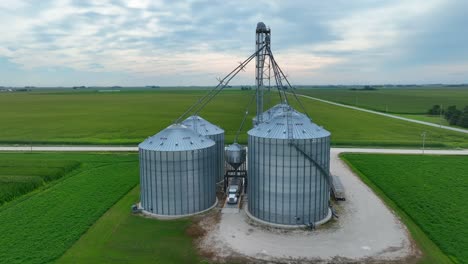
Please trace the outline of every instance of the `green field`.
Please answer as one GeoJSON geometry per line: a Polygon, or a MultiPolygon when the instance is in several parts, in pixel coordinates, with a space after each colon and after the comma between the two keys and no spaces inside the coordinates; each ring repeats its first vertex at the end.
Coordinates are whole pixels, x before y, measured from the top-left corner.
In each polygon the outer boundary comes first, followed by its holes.
{"type": "Polygon", "coordinates": [[[373,91],[355,91],[347,89],[300,89],[299,93],[304,94],[323,99],[350,105],[379,111],[383,112],[405,114],[425,114],[434,105],[442,105],[444,109],[451,105],[456,105],[458,109],[462,109],[468,105],[468,88],[454,88],[443,87],[439,88],[413,89],[409,88],[389,89],[381,89],[373,91]]]}
{"type": "Polygon", "coordinates": [[[64,175],[41,190],[24,195],[0,207],[0,263],[43,263],[50,262],[58,258],[78,240],[88,229],[98,219],[116,202],[138,184],[138,158],[136,154],[90,154],[56,153],[52,154],[38,153],[0,153],[0,160],[7,160],[17,163],[27,164],[42,161],[46,164],[60,164],[65,161],[74,161],[80,163],[80,167],[64,175]]]}
{"type": "Polygon", "coordinates": [[[423,263],[444,263],[448,261],[431,243],[430,239],[448,256],[457,263],[468,263],[468,223],[468,204],[464,201],[467,193],[468,179],[467,175],[468,167],[468,156],[440,156],[418,155],[387,155],[365,154],[342,154],[342,156],[361,177],[369,185],[391,206],[398,212],[423,251],[424,255],[423,263]]]}
{"type": "MultiPolygon", "coordinates": [[[[192,104],[200,98],[207,91],[143,91],[112,93],[82,92],[50,92],[0,93],[0,122],[3,126],[0,132],[0,143],[7,144],[23,143],[70,144],[136,144],[171,124],[179,116],[192,104]]],[[[302,100],[313,120],[332,132],[332,144],[352,146],[402,146],[419,147],[421,143],[421,132],[427,131],[427,147],[468,147],[468,135],[411,123],[335,106],[303,98],[302,100]]],[[[222,91],[200,114],[211,122],[220,125],[226,132],[226,143],[231,143],[242,119],[247,103],[254,91],[230,91],[222,91]]],[[[245,131],[251,127],[251,119],[249,118],[240,139],[241,144],[246,142],[245,131]]],[[[273,95],[270,101],[270,105],[278,101],[273,95]]],[[[255,111],[252,106],[251,118],[255,111]]]]}
{"type": "Polygon", "coordinates": [[[21,160],[0,159],[0,205],[42,186],[43,186],[49,182],[60,178],[79,166],[79,162],[75,161],[60,160],[56,160],[44,162],[43,160],[30,160],[26,163],[21,160]]]}
{"type": "Polygon", "coordinates": [[[139,189],[138,186],[116,204],[97,221],[77,242],[56,263],[161,263],[167,264],[190,263],[199,263],[200,261],[192,242],[192,238],[187,235],[186,231],[191,222],[189,219],[163,221],[132,215],[129,210],[131,205],[138,201],[139,189]]]}

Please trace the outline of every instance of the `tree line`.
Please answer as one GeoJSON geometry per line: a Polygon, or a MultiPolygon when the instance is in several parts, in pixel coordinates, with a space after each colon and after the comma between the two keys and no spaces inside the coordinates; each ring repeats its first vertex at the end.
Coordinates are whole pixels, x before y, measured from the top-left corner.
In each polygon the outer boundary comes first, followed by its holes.
{"type": "Polygon", "coordinates": [[[428,110],[428,114],[433,115],[443,115],[446,120],[448,121],[450,125],[457,125],[466,128],[468,128],[468,106],[465,106],[464,110],[457,109],[456,105],[450,106],[446,109],[442,109],[440,105],[435,105],[430,109],[428,110]]]}

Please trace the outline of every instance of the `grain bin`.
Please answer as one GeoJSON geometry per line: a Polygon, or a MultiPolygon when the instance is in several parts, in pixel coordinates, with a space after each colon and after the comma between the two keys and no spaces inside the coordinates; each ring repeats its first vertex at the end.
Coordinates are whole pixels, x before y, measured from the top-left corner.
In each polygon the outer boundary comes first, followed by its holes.
{"type": "Polygon", "coordinates": [[[224,178],[224,130],[217,126],[211,123],[199,116],[191,116],[182,122],[183,126],[184,125],[198,133],[211,139],[216,142],[215,166],[216,178],[216,182],[221,182],[224,178]]]}
{"type": "Polygon", "coordinates": [[[249,179],[248,194],[248,212],[251,217],[270,223],[282,225],[295,226],[320,224],[331,216],[329,207],[330,187],[329,176],[330,152],[330,133],[317,125],[304,115],[287,106],[283,109],[283,113],[275,115],[271,119],[260,124],[248,132],[248,175],[249,179]]]}
{"type": "Polygon", "coordinates": [[[193,214],[208,209],[216,203],[215,176],[215,141],[200,135],[183,125],[175,124],[170,126],[139,144],[140,171],[141,205],[143,212],[161,216],[179,216],[193,214]]]}

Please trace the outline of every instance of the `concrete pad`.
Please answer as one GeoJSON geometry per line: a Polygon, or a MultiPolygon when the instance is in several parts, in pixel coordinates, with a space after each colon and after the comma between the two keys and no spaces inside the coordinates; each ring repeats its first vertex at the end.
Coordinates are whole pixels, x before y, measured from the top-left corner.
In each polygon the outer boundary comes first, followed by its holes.
{"type": "Polygon", "coordinates": [[[250,220],[243,210],[238,214],[222,214],[219,224],[208,229],[208,233],[200,243],[201,247],[217,251],[219,257],[242,256],[269,261],[305,260],[310,261],[336,261],[337,259],[351,261],[386,260],[402,260],[417,254],[411,242],[408,232],[405,227],[399,220],[383,203],[338,157],[339,151],[331,151],[331,172],[335,175],[339,175],[345,188],[347,200],[335,207],[339,217],[313,231],[304,230],[286,230],[267,227],[250,220]]]}

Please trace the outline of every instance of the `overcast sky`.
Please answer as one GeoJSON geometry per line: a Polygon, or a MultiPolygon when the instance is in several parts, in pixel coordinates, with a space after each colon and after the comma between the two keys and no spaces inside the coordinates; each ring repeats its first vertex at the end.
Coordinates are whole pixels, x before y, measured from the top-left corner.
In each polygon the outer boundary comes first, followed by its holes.
{"type": "MultiPolygon", "coordinates": [[[[0,0],[0,85],[9,86],[142,85],[216,85],[216,78],[226,74],[254,51],[255,26],[261,20],[272,29],[272,49],[280,65],[294,84],[468,83],[468,0],[415,0],[393,1],[364,0],[318,1],[195,1],[95,0],[91,1],[71,0],[0,0]]],[[[232,84],[253,84],[254,74],[251,67],[232,84]]]]}

